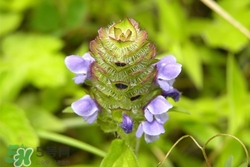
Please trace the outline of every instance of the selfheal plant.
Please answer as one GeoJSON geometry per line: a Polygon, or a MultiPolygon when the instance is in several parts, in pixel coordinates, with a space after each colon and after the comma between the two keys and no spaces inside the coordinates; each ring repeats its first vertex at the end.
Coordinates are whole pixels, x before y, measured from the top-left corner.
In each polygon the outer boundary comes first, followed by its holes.
{"type": "Polygon", "coordinates": [[[131,134],[139,138],[145,133],[145,138],[146,142],[152,142],[159,138],[159,135],[165,132],[164,128],[164,124],[169,118],[167,111],[173,107],[164,97],[172,97],[175,101],[179,101],[180,93],[173,86],[175,79],[181,72],[181,64],[177,63],[174,56],[167,56],[159,60],[155,58],[155,46],[148,41],[146,31],[140,30],[137,22],[132,19],[125,19],[106,28],[102,28],[98,30],[98,35],[95,40],[90,42],[90,52],[81,57],[73,55],[66,57],[65,63],[69,70],[77,75],[74,79],[76,84],[80,84],[89,80],[89,95],[84,96],[83,98],[73,103],[72,107],[75,113],[83,117],[83,119],[89,123],[96,121],[105,132],[111,132],[116,131],[124,137],[122,133],[131,134]]]}

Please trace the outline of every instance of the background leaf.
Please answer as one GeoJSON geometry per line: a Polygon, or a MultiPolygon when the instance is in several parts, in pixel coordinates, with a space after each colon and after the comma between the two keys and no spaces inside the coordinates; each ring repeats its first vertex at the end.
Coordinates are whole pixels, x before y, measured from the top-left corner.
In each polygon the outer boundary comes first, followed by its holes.
{"type": "Polygon", "coordinates": [[[1,139],[5,142],[6,145],[21,145],[23,144],[28,147],[32,147],[34,148],[39,145],[39,141],[38,137],[33,128],[30,124],[25,114],[22,110],[15,106],[10,104],[0,105],[0,116],[1,114],[0,121],[0,127],[1,131],[0,135],[1,139]]]}
{"type": "Polygon", "coordinates": [[[130,147],[122,140],[116,139],[115,141],[114,139],[107,155],[103,160],[100,166],[101,167],[129,167],[134,166],[132,167],[137,167],[139,166],[136,158],[135,155],[130,147]]]}

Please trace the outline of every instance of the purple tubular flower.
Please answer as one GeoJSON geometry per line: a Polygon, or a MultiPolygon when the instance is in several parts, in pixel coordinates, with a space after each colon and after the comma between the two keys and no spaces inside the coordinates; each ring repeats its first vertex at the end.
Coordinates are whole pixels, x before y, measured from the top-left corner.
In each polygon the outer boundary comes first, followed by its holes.
{"type": "Polygon", "coordinates": [[[176,63],[176,60],[174,56],[167,56],[162,59],[156,64],[158,72],[157,77],[157,82],[161,88],[165,91],[169,91],[171,89],[176,77],[180,74],[182,65],[178,63],[176,63]]]}
{"type": "Polygon", "coordinates": [[[145,141],[148,143],[152,142],[158,139],[160,134],[166,133],[165,132],[163,125],[159,123],[155,120],[151,121],[153,122],[144,121],[140,123],[136,132],[136,137],[139,138],[141,137],[143,133],[145,133],[144,138],[145,136],[145,141]]]}
{"type": "Polygon", "coordinates": [[[173,101],[177,101],[175,102],[179,101],[180,96],[181,94],[177,89],[173,88],[168,91],[163,91],[162,95],[165,97],[171,97],[171,98],[175,100],[173,101]]]}
{"type": "Polygon", "coordinates": [[[154,119],[155,118],[159,123],[164,124],[169,118],[167,112],[172,106],[162,95],[158,96],[150,102],[147,106],[144,111],[144,115],[147,121],[152,122],[154,119]]]}
{"type": "Polygon", "coordinates": [[[76,84],[78,84],[83,83],[86,79],[90,77],[90,65],[95,61],[93,57],[91,57],[89,53],[85,53],[82,57],[73,55],[69,56],[68,55],[65,59],[65,63],[68,69],[72,72],[76,74],[76,76],[77,77],[73,78],[76,84]]]}
{"type": "Polygon", "coordinates": [[[97,118],[99,111],[99,109],[96,103],[89,95],[85,95],[84,97],[75,102],[73,102],[71,106],[74,111],[77,115],[82,116],[84,120],[88,122],[90,124],[94,122],[97,118]]]}
{"type": "Polygon", "coordinates": [[[123,114],[123,121],[120,125],[122,129],[123,129],[125,133],[131,133],[133,129],[133,124],[134,124],[131,117],[130,117],[125,114],[123,114]]]}

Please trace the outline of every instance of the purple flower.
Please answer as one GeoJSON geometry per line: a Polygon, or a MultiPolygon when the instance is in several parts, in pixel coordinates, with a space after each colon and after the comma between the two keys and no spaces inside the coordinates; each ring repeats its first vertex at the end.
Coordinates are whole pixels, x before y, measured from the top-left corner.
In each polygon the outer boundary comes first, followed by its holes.
{"type": "Polygon", "coordinates": [[[132,118],[128,116],[125,114],[123,114],[123,121],[120,125],[122,129],[123,129],[125,133],[131,133],[133,129],[133,123],[132,118]]]}
{"type": "Polygon", "coordinates": [[[144,110],[144,115],[147,121],[151,122],[155,119],[154,118],[160,123],[163,124],[169,119],[167,112],[172,106],[162,95],[158,96],[149,103],[144,110]]]}
{"type": "Polygon", "coordinates": [[[163,125],[159,123],[155,120],[151,121],[153,122],[144,121],[140,123],[136,132],[136,137],[139,138],[141,137],[143,133],[145,133],[144,138],[145,136],[145,141],[148,143],[152,142],[158,139],[160,134],[166,133],[165,132],[163,125]]]}
{"type": "Polygon", "coordinates": [[[158,73],[157,74],[157,79],[156,77],[157,82],[164,91],[168,91],[171,89],[176,77],[180,74],[182,65],[178,63],[176,63],[176,60],[174,56],[167,56],[162,59],[156,64],[158,73]]]}
{"type": "Polygon", "coordinates": [[[86,79],[90,77],[90,65],[95,61],[93,57],[91,57],[89,53],[85,53],[82,57],[73,55],[69,56],[68,55],[65,59],[65,63],[68,69],[72,72],[76,74],[76,76],[77,77],[73,78],[76,84],[78,84],[83,83],[86,79]]]}
{"type": "Polygon", "coordinates": [[[99,109],[96,103],[89,95],[85,95],[85,96],[78,100],[79,101],[73,102],[71,106],[74,111],[77,115],[82,116],[84,120],[88,122],[90,124],[94,122],[97,118],[99,111],[99,109]]]}
{"type": "Polygon", "coordinates": [[[173,101],[177,101],[175,102],[179,101],[180,96],[181,94],[177,89],[173,88],[168,91],[163,91],[162,95],[165,97],[171,97],[171,98],[175,100],[173,101]]]}

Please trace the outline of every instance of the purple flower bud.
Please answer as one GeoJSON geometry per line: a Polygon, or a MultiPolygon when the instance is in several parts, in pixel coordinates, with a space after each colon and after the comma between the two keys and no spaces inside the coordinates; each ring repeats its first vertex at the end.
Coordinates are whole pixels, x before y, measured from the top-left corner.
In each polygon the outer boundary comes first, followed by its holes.
{"type": "Polygon", "coordinates": [[[74,111],[77,115],[82,116],[84,120],[88,122],[90,124],[94,122],[97,118],[99,111],[99,109],[96,103],[89,95],[85,95],[84,97],[75,102],[73,102],[71,106],[74,111]]]}
{"type": "Polygon", "coordinates": [[[140,123],[136,132],[136,137],[139,138],[141,137],[143,133],[145,133],[144,138],[145,136],[145,141],[148,143],[152,142],[158,139],[160,134],[166,133],[165,132],[163,125],[159,123],[155,120],[151,121],[153,122],[144,121],[140,123]]]}
{"type": "Polygon", "coordinates": [[[72,72],[76,74],[76,76],[77,77],[73,78],[76,84],[78,84],[83,83],[86,79],[90,77],[90,65],[95,61],[94,58],[91,57],[89,53],[85,53],[82,57],[73,55],[69,56],[68,55],[65,59],[65,63],[68,69],[72,72]]]}
{"type": "Polygon", "coordinates": [[[155,118],[159,123],[164,124],[169,118],[167,112],[173,106],[162,96],[158,96],[150,102],[146,107],[144,111],[144,115],[147,120],[147,121],[152,122],[154,119],[155,118]]]}
{"type": "Polygon", "coordinates": [[[123,121],[120,125],[122,129],[123,129],[125,133],[131,133],[133,129],[133,122],[132,118],[128,116],[125,114],[123,114],[123,121]]]}
{"type": "Polygon", "coordinates": [[[180,96],[181,94],[177,89],[173,88],[168,91],[163,91],[162,95],[165,97],[171,97],[171,98],[175,100],[173,101],[177,101],[175,102],[179,101],[180,96]]]}
{"type": "Polygon", "coordinates": [[[164,91],[168,91],[171,89],[176,77],[180,74],[182,65],[178,63],[176,63],[176,60],[174,56],[167,56],[163,58],[156,64],[157,68],[157,75],[156,80],[159,85],[164,91]]]}

